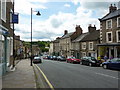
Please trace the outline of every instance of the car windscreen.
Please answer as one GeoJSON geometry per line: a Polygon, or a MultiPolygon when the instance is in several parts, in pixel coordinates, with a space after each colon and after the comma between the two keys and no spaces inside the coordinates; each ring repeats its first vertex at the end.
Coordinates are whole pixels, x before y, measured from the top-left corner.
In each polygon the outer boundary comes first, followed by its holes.
{"type": "Polygon", "coordinates": [[[115,59],[111,59],[110,61],[115,62],[120,62],[120,58],[113,58],[115,59]]]}
{"type": "Polygon", "coordinates": [[[87,59],[95,61],[96,59],[93,57],[87,57],[87,59]]]}
{"type": "Polygon", "coordinates": [[[34,59],[40,59],[40,57],[34,57],[34,59]]]}
{"type": "Polygon", "coordinates": [[[70,57],[73,59],[75,59],[75,57],[70,57]]]}

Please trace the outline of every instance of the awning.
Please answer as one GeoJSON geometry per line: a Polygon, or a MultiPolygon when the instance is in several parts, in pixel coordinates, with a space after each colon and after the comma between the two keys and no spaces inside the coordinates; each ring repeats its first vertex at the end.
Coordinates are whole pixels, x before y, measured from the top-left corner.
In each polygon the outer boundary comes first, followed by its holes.
{"type": "Polygon", "coordinates": [[[120,43],[105,43],[103,44],[95,44],[98,46],[120,46],[120,43]]]}

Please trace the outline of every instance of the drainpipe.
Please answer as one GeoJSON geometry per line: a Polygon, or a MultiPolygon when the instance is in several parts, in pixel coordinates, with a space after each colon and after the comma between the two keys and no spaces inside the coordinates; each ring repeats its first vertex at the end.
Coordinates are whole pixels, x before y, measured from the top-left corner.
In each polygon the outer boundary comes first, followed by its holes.
{"type": "Polygon", "coordinates": [[[6,73],[7,69],[7,38],[8,37],[4,36],[5,37],[5,41],[4,45],[5,53],[4,59],[5,67],[4,73],[6,73]]]}

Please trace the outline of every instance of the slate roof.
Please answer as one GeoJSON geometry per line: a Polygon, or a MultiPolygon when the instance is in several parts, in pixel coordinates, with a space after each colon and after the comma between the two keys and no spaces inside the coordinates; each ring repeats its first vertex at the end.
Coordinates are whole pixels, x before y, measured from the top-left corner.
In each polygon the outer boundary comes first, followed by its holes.
{"type": "Polygon", "coordinates": [[[74,32],[69,33],[67,34],[62,36],[62,40],[64,38],[67,38],[71,36],[74,32]]]}
{"type": "Polygon", "coordinates": [[[96,30],[92,32],[88,32],[88,33],[81,41],[81,42],[88,41],[94,41],[99,39],[100,33],[99,31],[101,30],[96,30]]]}
{"type": "Polygon", "coordinates": [[[105,20],[110,19],[117,16],[120,16],[120,9],[117,10],[113,12],[109,13],[100,20],[105,20]]]}
{"type": "Polygon", "coordinates": [[[74,40],[71,42],[78,42],[82,40],[87,34],[90,34],[88,33],[84,33],[82,34],[74,40]]]}

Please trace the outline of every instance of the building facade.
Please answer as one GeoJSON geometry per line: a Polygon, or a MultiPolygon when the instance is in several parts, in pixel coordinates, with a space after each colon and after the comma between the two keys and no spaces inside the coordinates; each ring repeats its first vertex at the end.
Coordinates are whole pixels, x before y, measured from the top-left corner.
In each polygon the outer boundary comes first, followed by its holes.
{"type": "Polygon", "coordinates": [[[12,13],[11,13],[13,9],[13,3],[12,1],[6,2],[6,0],[0,0],[0,70],[1,68],[0,72],[0,76],[1,75],[5,74],[8,69],[7,65],[8,66],[10,66],[12,63],[13,47],[13,35],[12,37],[13,31],[11,22],[12,18],[12,13]]]}
{"type": "Polygon", "coordinates": [[[100,23],[100,43],[102,43],[98,45],[99,51],[99,55],[103,56],[107,55],[108,58],[113,57],[113,58],[118,57],[120,57],[120,8],[116,9],[118,8],[114,5],[114,7],[111,3],[111,6],[109,8],[109,13],[103,17],[104,18],[99,19],[100,23]]]}

